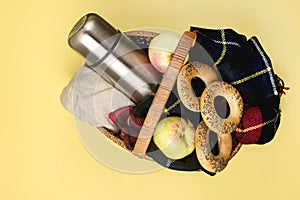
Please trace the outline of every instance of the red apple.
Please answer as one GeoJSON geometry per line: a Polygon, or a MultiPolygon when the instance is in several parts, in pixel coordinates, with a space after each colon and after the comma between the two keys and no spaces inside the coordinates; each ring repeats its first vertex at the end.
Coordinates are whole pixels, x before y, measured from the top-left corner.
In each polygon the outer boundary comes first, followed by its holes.
{"type": "Polygon", "coordinates": [[[179,41],[181,37],[181,34],[177,32],[169,31],[163,31],[158,35],[154,38],[151,41],[149,45],[149,58],[152,64],[159,72],[164,73],[169,65],[170,62],[179,41]]]}

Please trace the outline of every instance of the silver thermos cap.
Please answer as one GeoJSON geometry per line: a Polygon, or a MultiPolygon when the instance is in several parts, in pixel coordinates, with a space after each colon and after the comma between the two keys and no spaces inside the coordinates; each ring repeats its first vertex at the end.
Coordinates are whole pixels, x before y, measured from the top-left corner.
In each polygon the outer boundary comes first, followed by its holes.
{"type": "Polygon", "coordinates": [[[151,93],[155,92],[157,84],[160,82],[161,76],[150,63],[146,53],[122,33],[111,25],[105,20],[96,14],[90,13],[81,18],[74,26],[69,35],[68,41],[70,46],[79,53],[86,58],[86,66],[92,69],[97,73],[105,80],[123,93],[129,98],[136,103],[138,103],[146,99],[151,93]]]}

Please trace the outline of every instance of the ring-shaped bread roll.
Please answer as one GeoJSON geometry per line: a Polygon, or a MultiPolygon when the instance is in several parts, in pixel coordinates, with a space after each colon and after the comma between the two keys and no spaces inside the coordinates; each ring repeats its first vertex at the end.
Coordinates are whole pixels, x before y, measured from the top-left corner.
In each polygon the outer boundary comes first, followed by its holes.
{"type": "Polygon", "coordinates": [[[196,130],[195,137],[195,142],[196,154],[199,162],[203,168],[210,172],[216,173],[221,171],[227,166],[232,150],[232,139],[231,134],[217,134],[218,136],[218,145],[219,151],[218,155],[214,155],[212,152],[212,148],[210,145],[209,140],[210,130],[203,121],[201,122],[200,122],[196,130]]]}
{"type": "Polygon", "coordinates": [[[192,80],[197,77],[201,79],[205,84],[206,86],[213,82],[218,80],[218,77],[216,72],[209,66],[205,64],[203,64],[199,62],[192,62],[187,64],[181,69],[177,79],[177,88],[179,96],[181,101],[188,109],[193,111],[195,112],[199,112],[200,110],[200,97],[195,96],[191,83],[192,80]]]}
{"type": "MultiPolygon", "coordinates": [[[[203,120],[210,129],[218,134],[225,134],[233,132],[236,128],[240,122],[242,116],[243,110],[243,103],[242,98],[238,91],[232,85],[225,82],[213,82],[206,87],[201,96],[200,101],[200,109],[203,120]],[[215,103],[216,97],[220,97],[224,99],[229,107],[229,115],[222,117],[218,114],[218,109],[221,109],[215,107],[215,103]]],[[[222,111],[227,112],[227,107],[224,106],[222,111]]]]}

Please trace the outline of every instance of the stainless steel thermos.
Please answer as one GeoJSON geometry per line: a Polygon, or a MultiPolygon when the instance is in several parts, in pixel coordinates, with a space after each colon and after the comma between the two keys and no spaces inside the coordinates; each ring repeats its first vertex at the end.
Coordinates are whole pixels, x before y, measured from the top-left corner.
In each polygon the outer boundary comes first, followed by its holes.
{"type": "Polygon", "coordinates": [[[90,13],[81,18],[74,26],[69,35],[68,41],[70,46],[86,58],[86,66],[91,68],[105,80],[123,93],[129,98],[137,104],[147,98],[151,93],[155,92],[156,87],[160,80],[160,75],[152,66],[145,52],[120,31],[116,29],[104,19],[96,14],[90,13]]]}

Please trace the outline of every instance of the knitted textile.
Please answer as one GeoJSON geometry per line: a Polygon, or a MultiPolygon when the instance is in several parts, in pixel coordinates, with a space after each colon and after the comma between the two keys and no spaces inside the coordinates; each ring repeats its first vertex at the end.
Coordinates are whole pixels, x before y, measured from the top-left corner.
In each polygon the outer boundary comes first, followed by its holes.
{"type": "MultiPolygon", "coordinates": [[[[283,92],[283,81],[274,73],[271,62],[269,58],[263,49],[257,38],[253,37],[247,40],[245,36],[237,33],[231,29],[221,30],[212,30],[195,27],[191,27],[191,30],[197,34],[197,42],[209,54],[213,61],[216,69],[223,81],[230,83],[240,92],[244,102],[244,112],[240,123],[236,131],[232,133],[233,143],[233,150],[238,143],[247,144],[263,144],[271,141],[274,137],[280,122],[280,109],[279,111],[280,96],[283,92]]],[[[123,108],[109,114],[109,118],[121,129],[120,137],[124,140],[126,147],[130,150],[132,150],[146,115],[153,99],[153,96],[150,97],[135,107],[131,106],[123,108]]],[[[189,171],[202,170],[212,175],[214,174],[205,171],[199,163],[195,151],[185,158],[178,160],[172,160],[163,155],[152,141],[148,147],[147,154],[160,164],[171,169],[189,171]]],[[[188,118],[196,128],[198,124],[202,120],[201,114],[190,110],[180,103],[177,90],[176,84],[163,113],[162,118],[169,116],[179,116],[188,118]]],[[[205,62],[197,49],[191,48],[189,61],[194,61],[205,62]]],[[[195,93],[200,94],[204,89],[199,86],[199,84],[191,83],[195,93]]]]}

